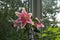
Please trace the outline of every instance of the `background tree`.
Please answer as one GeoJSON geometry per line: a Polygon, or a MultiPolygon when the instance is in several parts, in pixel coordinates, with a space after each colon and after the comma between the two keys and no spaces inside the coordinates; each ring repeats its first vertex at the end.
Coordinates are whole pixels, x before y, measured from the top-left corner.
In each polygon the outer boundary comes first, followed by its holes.
{"type": "Polygon", "coordinates": [[[42,11],[44,22],[45,26],[52,26],[50,25],[55,26],[56,26],[56,22],[57,23],[55,16],[57,12],[58,14],[60,11],[59,12],[60,7],[57,6],[57,1],[59,0],[42,0],[42,11]],[[50,19],[51,19],[51,20],[50,21],[50,19]]]}
{"type": "MultiPolygon", "coordinates": [[[[24,4],[25,3],[21,3],[23,2],[19,0],[0,0],[0,40],[28,40],[28,36],[26,35],[29,35],[25,32],[24,34],[24,30],[20,29],[18,32],[17,29],[13,27],[13,23],[12,22],[8,22],[10,21],[8,20],[15,19],[18,17],[15,15],[15,11],[17,11],[21,12],[21,8],[26,6],[24,4]]],[[[26,7],[26,8],[27,8],[28,7],[26,7]]]]}
{"type": "Polygon", "coordinates": [[[46,27],[42,28],[42,32],[40,32],[41,34],[41,38],[40,36],[41,39],[38,38],[38,40],[59,40],[60,38],[59,39],[60,35],[59,37],[60,33],[60,29],[57,25],[58,22],[57,22],[55,17],[58,12],[59,14],[60,10],[59,11],[60,7],[57,6],[58,3],[56,2],[59,0],[42,0],[42,10],[43,18],[43,22],[45,26],[46,27]]]}

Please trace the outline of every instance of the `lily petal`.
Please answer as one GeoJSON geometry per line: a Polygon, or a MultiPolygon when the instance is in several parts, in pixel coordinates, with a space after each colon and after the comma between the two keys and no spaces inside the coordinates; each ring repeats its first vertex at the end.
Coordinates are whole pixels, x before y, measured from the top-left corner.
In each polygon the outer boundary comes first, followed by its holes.
{"type": "Polygon", "coordinates": [[[38,28],[42,27],[43,24],[39,22],[34,24],[36,25],[35,26],[38,28]]]}
{"type": "Polygon", "coordinates": [[[35,19],[40,22],[40,20],[36,17],[35,19]]]}
{"type": "Polygon", "coordinates": [[[14,13],[19,17],[21,16],[21,13],[17,12],[14,13]]]}
{"type": "Polygon", "coordinates": [[[28,13],[31,18],[32,14],[33,13],[28,13]]]}
{"type": "Polygon", "coordinates": [[[26,22],[22,22],[22,24],[21,28],[24,28],[26,24],[26,22]]]}
{"type": "Polygon", "coordinates": [[[25,13],[27,14],[26,10],[24,9],[26,8],[22,8],[22,13],[26,14],[25,13]]]}
{"type": "Polygon", "coordinates": [[[19,19],[15,20],[15,23],[19,23],[22,22],[21,18],[17,18],[19,19]]]}
{"type": "Polygon", "coordinates": [[[27,22],[28,23],[32,24],[32,20],[30,19],[28,19],[27,22]]]}

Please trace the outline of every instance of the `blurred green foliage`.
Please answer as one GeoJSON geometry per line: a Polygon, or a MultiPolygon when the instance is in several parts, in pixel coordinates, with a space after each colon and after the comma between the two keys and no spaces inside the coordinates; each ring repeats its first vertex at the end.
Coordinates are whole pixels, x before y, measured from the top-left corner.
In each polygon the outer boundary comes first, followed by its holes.
{"type": "Polygon", "coordinates": [[[52,26],[48,27],[49,28],[45,29],[41,32],[39,33],[42,35],[36,35],[38,36],[35,35],[38,40],[60,40],[60,28],[56,26],[57,27],[50,27],[52,26]],[[40,37],[39,38],[39,36],[40,36],[40,37]]]}
{"type": "Polygon", "coordinates": [[[0,0],[0,40],[28,40],[28,33],[26,31],[24,34],[24,30],[20,29],[18,31],[16,30],[18,29],[13,27],[13,23],[11,22],[8,21],[12,19],[11,18],[15,20],[17,17],[15,14],[15,11],[17,11],[21,12],[21,10],[19,10],[19,7],[23,7],[23,5],[21,1],[19,0],[0,0]]]}

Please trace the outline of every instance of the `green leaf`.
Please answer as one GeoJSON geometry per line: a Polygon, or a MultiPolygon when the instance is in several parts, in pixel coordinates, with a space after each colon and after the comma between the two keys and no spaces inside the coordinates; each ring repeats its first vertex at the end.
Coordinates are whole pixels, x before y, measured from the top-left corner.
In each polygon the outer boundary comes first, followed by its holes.
{"type": "Polygon", "coordinates": [[[48,36],[48,34],[43,33],[42,35],[43,37],[48,36]]]}
{"type": "Polygon", "coordinates": [[[55,33],[58,34],[60,34],[60,32],[55,33]]]}
{"type": "Polygon", "coordinates": [[[52,27],[48,27],[48,31],[51,31],[52,27]]]}
{"type": "Polygon", "coordinates": [[[52,32],[57,32],[59,29],[60,28],[52,28],[52,32]]]}
{"type": "Polygon", "coordinates": [[[56,37],[58,38],[55,38],[55,40],[60,40],[60,38],[56,37]]]}
{"type": "Polygon", "coordinates": [[[49,31],[54,32],[56,32],[60,29],[58,27],[54,27],[53,29],[53,27],[49,27],[48,30],[49,31]]]}

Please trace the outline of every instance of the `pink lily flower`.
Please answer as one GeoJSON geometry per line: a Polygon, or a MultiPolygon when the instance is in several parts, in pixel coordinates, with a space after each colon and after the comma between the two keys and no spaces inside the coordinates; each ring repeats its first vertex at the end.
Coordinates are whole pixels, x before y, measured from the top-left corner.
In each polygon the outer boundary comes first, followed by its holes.
{"type": "Polygon", "coordinates": [[[37,17],[35,19],[39,22],[34,23],[34,25],[38,28],[42,27],[43,25],[37,17]]]}
{"type": "Polygon", "coordinates": [[[17,26],[17,24],[21,23],[22,24],[21,28],[24,28],[27,23],[32,24],[31,14],[30,16],[30,14],[26,12],[25,8],[23,8],[22,11],[22,13],[16,12],[16,14],[18,17],[17,21],[16,19],[15,22],[15,26],[17,26]]]}
{"type": "Polygon", "coordinates": [[[38,28],[42,27],[43,24],[41,22],[37,22],[36,24],[35,22],[35,26],[38,28]]]}

